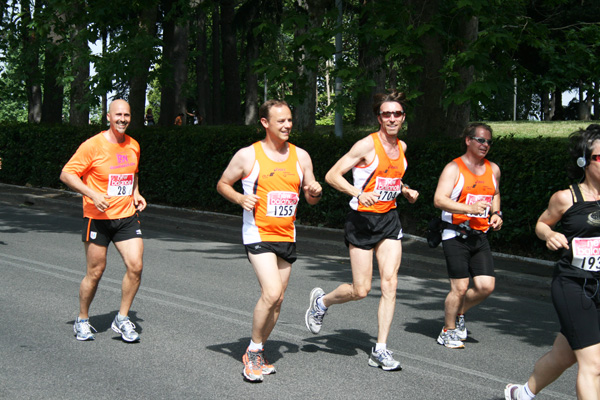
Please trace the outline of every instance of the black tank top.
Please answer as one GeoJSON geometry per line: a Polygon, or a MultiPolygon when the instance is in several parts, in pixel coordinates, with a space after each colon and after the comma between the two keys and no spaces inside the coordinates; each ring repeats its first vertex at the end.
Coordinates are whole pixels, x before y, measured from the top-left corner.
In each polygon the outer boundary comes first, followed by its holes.
{"type": "Polygon", "coordinates": [[[555,267],[554,274],[561,275],[584,278],[600,278],[600,256],[600,206],[599,202],[593,201],[584,201],[579,185],[571,185],[570,188],[573,198],[573,205],[564,213],[560,222],[562,232],[567,238],[569,245],[569,249],[562,249],[561,256],[555,267]],[[574,247],[579,249],[574,258],[574,247]],[[598,243],[590,239],[585,238],[598,238],[598,243]],[[578,267],[574,266],[575,263],[578,267]]]}

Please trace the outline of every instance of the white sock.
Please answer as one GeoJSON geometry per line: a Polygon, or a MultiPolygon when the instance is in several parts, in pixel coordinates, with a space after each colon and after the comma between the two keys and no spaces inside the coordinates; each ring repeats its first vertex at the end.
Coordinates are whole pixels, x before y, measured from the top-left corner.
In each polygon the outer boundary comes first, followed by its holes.
{"type": "Polygon", "coordinates": [[[519,399],[524,400],[531,400],[535,398],[535,396],[531,391],[528,385],[528,381],[521,389],[519,395],[519,399]]]}
{"type": "Polygon", "coordinates": [[[258,343],[256,343],[251,340],[250,343],[249,348],[247,348],[251,351],[256,351],[263,350],[263,346],[262,342],[258,343]]]}
{"type": "Polygon", "coordinates": [[[386,350],[387,348],[386,343],[376,343],[375,351],[377,352],[382,350],[386,350]]]}
{"type": "Polygon", "coordinates": [[[325,306],[323,302],[323,297],[319,297],[316,301],[317,306],[323,311],[327,311],[328,307],[325,306]]]}
{"type": "Polygon", "coordinates": [[[126,316],[122,316],[119,312],[117,315],[117,319],[118,321],[122,321],[126,319],[128,317],[126,316]]]}

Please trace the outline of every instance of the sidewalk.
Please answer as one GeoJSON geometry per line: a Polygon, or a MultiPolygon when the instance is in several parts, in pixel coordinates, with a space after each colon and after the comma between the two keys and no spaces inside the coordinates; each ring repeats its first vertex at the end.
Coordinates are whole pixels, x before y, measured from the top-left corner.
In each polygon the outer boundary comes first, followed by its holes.
{"type": "MultiPolygon", "coordinates": [[[[149,204],[143,215],[143,224],[150,228],[169,229],[190,234],[195,237],[227,241],[233,243],[241,243],[241,217],[209,212],[149,204]]],[[[545,298],[549,296],[553,262],[497,253],[493,253],[497,280],[496,289],[545,298]]],[[[73,192],[55,189],[22,187],[0,183],[0,203],[16,206],[25,206],[43,210],[47,209],[54,212],[64,212],[76,216],[81,215],[81,196],[73,192]]],[[[424,238],[406,234],[403,243],[403,257],[400,273],[422,278],[447,280],[446,267],[441,245],[434,249],[429,248],[424,238]]],[[[341,262],[348,262],[348,252],[343,242],[343,230],[337,229],[321,228],[297,225],[298,252],[341,262]]]]}

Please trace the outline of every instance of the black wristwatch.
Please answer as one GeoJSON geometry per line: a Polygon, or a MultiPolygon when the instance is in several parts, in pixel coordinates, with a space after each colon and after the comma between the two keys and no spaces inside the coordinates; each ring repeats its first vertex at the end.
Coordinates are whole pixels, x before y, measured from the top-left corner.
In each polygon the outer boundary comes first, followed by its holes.
{"type": "Polygon", "coordinates": [[[503,215],[502,211],[495,211],[491,213],[490,217],[494,215],[498,215],[501,219],[503,219],[503,215]]]}

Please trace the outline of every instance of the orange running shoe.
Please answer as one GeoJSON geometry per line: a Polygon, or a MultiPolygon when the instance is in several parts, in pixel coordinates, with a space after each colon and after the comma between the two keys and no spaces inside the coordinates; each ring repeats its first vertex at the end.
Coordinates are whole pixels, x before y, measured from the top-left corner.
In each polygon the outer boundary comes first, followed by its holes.
{"type": "Polygon", "coordinates": [[[243,356],[242,360],[244,364],[243,373],[245,379],[251,382],[263,382],[263,374],[262,370],[263,360],[261,351],[250,351],[248,348],[243,356]]]}
{"type": "Polygon", "coordinates": [[[274,365],[271,364],[265,359],[264,354],[264,350],[259,351],[259,353],[262,365],[262,374],[264,375],[268,375],[276,373],[276,369],[274,365]]]}

